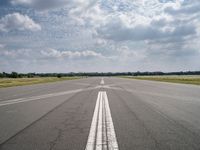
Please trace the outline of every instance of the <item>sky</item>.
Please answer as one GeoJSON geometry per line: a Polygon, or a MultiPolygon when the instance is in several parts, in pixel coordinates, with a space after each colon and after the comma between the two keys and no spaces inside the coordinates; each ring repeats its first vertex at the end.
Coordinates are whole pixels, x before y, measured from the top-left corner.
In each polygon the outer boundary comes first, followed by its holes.
{"type": "Polygon", "coordinates": [[[13,71],[26,73],[27,72],[114,72],[157,71],[171,72],[172,71],[191,71],[200,70],[200,0],[0,0],[0,72],[11,72],[13,71]]]}

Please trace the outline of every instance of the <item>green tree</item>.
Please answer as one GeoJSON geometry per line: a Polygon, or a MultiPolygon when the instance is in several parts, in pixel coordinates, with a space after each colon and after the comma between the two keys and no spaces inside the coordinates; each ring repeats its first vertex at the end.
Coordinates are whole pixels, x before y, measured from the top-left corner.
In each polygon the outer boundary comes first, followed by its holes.
{"type": "Polygon", "coordinates": [[[18,78],[18,73],[16,72],[12,72],[10,76],[12,77],[10,78],[18,78]]]}

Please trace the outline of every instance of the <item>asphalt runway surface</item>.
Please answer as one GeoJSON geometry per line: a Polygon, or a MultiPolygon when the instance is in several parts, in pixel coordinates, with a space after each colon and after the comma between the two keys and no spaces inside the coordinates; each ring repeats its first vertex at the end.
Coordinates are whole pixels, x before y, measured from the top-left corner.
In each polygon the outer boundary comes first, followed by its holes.
{"type": "Polygon", "coordinates": [[[200,86],[139,80],[108,77],[93,77],[81,79],[34,85],[5,88],[0,89],[0,150],[200,150],[200,86]]]}

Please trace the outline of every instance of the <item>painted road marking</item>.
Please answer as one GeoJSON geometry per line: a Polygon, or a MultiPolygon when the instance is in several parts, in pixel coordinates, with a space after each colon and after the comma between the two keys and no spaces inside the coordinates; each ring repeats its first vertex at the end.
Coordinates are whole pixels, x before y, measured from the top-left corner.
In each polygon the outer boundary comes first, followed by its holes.
{"type": "Polygon", "coordinates": [[[93,116],[91,125],[90,130],[89,136],[88,138],[87,145],[85,150],[94,150],[95,146],[96,132],[97,125],[98,121],[99,111],[99,105],[102,94],[99,92],[98,95],[95,108],[93,116]]]}
{"type": "MultiPolygon", "coordinates": [[[[98,86],[86,88],[87,89],[81,89],[73,90],[62,92],[47,94],[36,96],[28,97],[13,99],[2,101],[0,103],[0,107],[3,106],[15,104],[26,102],[38,100],[42,99],[45,100],[49,100],[45,98],[47,98],[59,96],[75,93],[83,91],[86,91],[96,89],[102,88],[101,84],[100,86],[99,84],[98,86]]],[[[104,88],[108,88],[118,90],[123,90],[120,88],[111,87],[108,85],[106,86],[104,86],[104,88]]]]}
{"type": "Polygon", "coordinates": [[[108,100],[107,95],[105,91],[100,91],[98,94],[98,95],[94,112],[91,125],[87,143],[85,150],[119,150],[115,132],[111,114],[108,100]]]}
{"type": "Polygon", "coordinates": [[[101,80],[100,84],[103,85],[104,83],[104,78],[101,78],[101,80]]]}
{"type": "Polygon", "coordinates": [[[58,96],[69,94],[74,93],[76,93],[84,90],[80,89],[76,89],[78,90],[74,90],[62,92],[55,93],[43,95],[30,97],[26,98],[21,98],[9,100],[0,102],[0,106],[2,106],[14,104],[25,102],[37,100],[47,98],[58,96]]]}
{"type": "Polygon", "coordinates": [[[102,103],[102,93],[101,96],[99,108],[98,123],[97,130],[96,134],[97,132],[96,141],[96,146],[95,150],[102,150],[102,133],[103,135],[102,128],[103,123],[102,118],[102,114],[103,116],[102,112],[103,114],[102,103]]]}
{"type": "Polygon", "coordinates": [[[115,132],[113,123],[110,109],[108,99],[106,92],[103,92],[105,100],[105,107],[107,118],[106,122],[107,126],[107,134],[108,140],[107,138],[108,144],[108,149],[111,150],[118,150],[118,145],[115,132]]]}

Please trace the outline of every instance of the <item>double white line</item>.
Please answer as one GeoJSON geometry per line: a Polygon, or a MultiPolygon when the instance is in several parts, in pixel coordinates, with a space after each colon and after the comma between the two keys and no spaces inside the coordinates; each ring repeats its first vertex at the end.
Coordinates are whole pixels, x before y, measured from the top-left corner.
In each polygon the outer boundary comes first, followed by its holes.
{"type": "Polygon", "coordinates": [[[98,95],[94,112],[92,121],[89,135],[87,143],[85,150],[118,150],[118,146],[114,129],[114,127],[112,119],[108,101],[107,95],[105,91],[100,91],[98,94],[98,95]]]}

